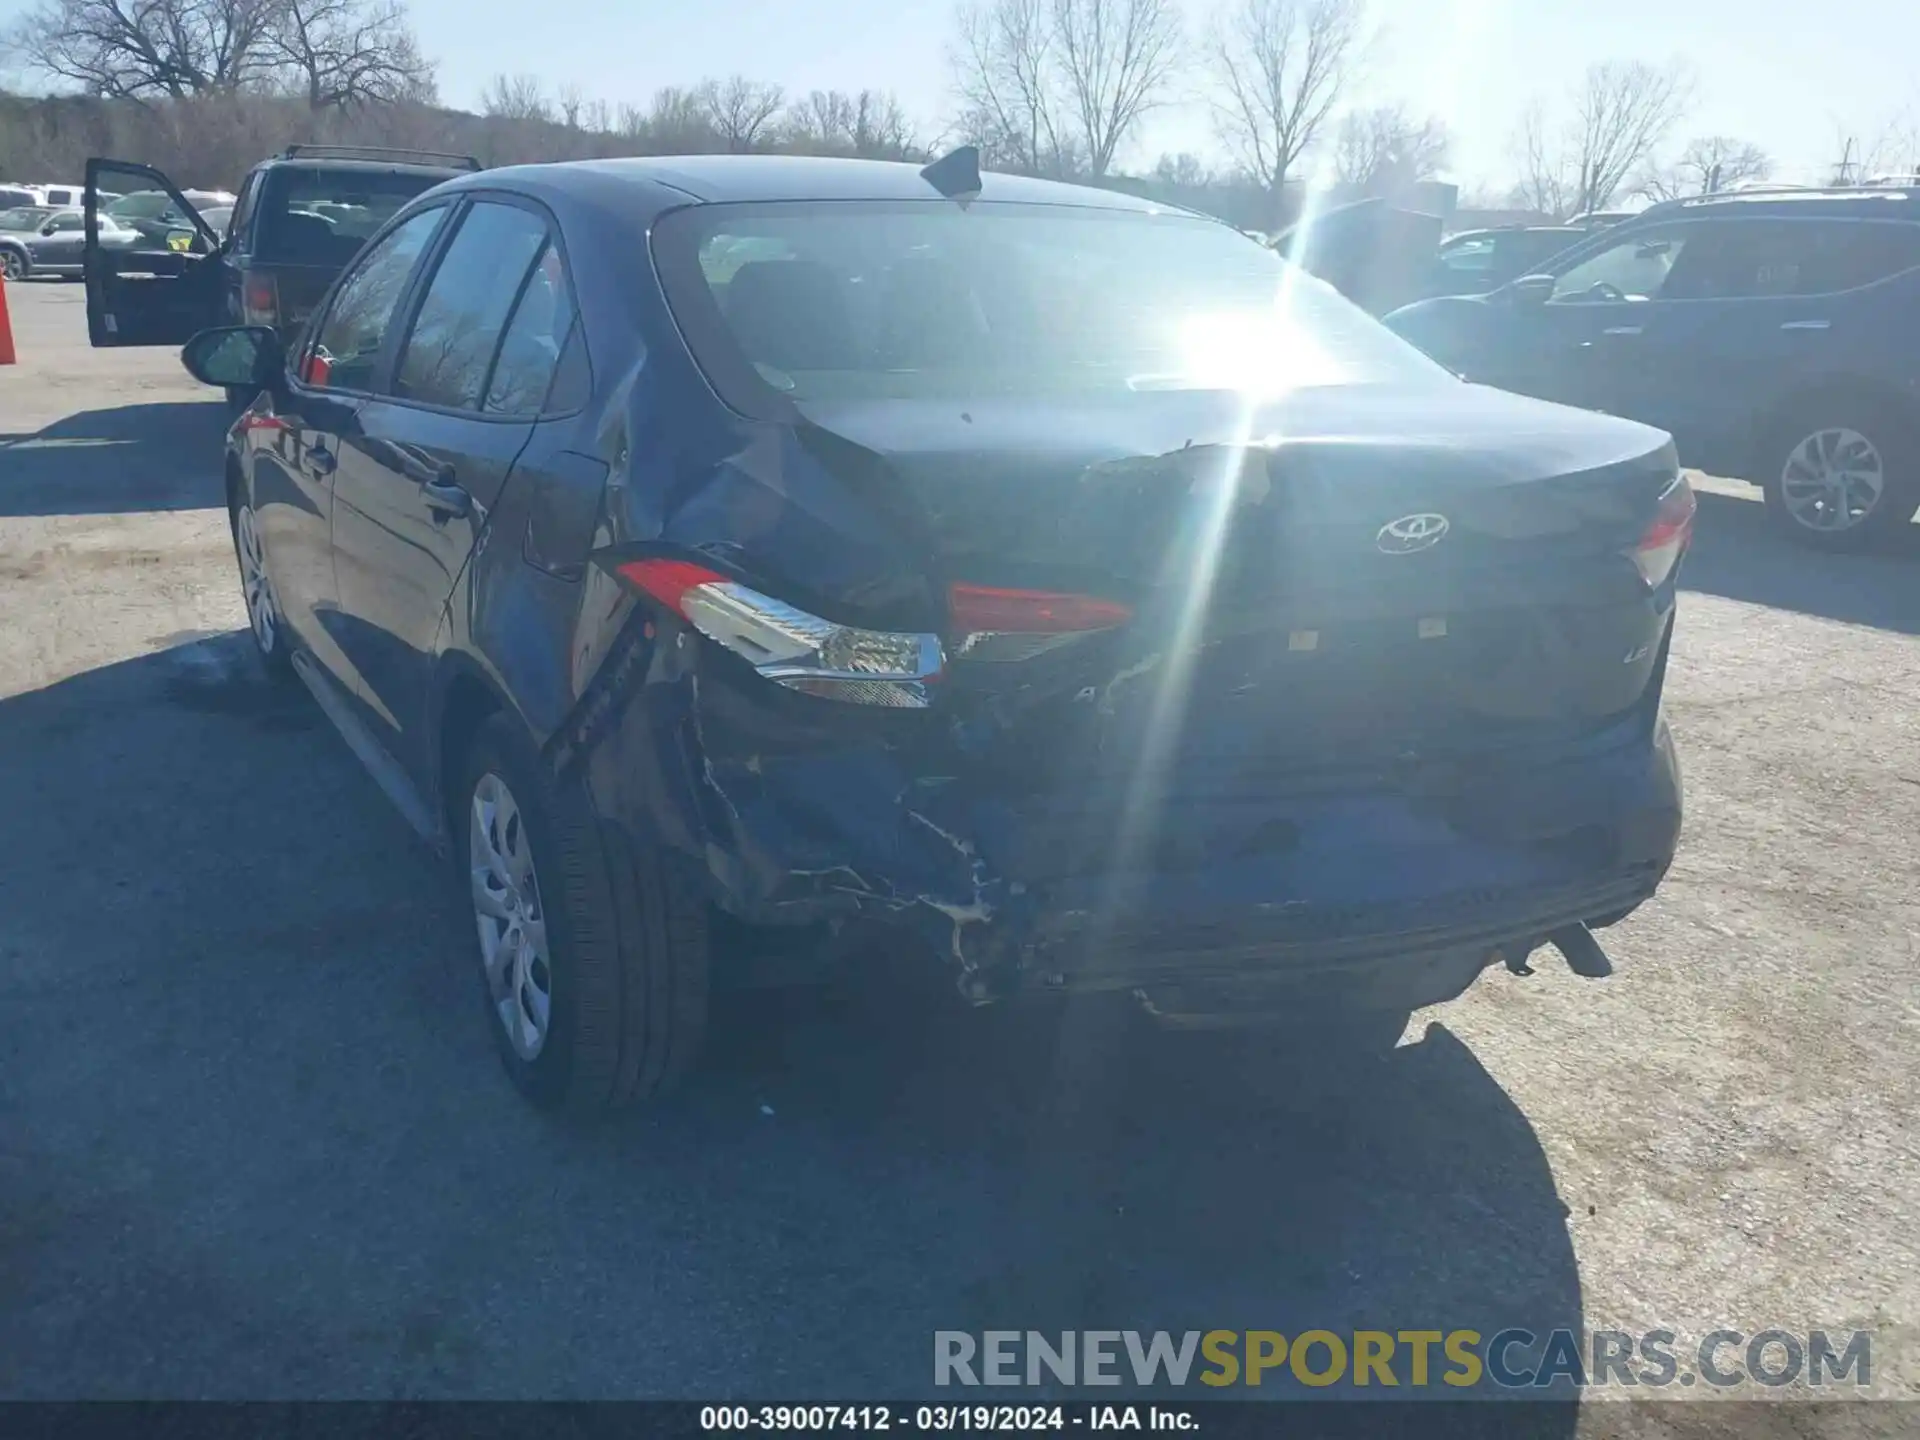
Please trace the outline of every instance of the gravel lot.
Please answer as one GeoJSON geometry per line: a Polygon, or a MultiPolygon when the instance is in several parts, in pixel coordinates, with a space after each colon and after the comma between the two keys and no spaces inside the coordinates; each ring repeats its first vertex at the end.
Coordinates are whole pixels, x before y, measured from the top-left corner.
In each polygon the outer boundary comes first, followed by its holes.
{"type": "Polygon", "coordinates": [[[1680,863],[1658,901],[1609,936],[1619,974],[1595,984],[1548,963],[1532,978],[1487,975],[1464,1000],[1420,1015],[1386,1065],[1304,1092],[1255,1047],[1074,1030],[1062,1046],[1020,1013],[964,1013],[880,983],[729,1004],[702,1072],[669,1106],[616,1124],[562,1128],[523,1109],[491,1059],[460,913],[444,880],[303,694],[271,691],[252,676],[218,484],[219,408],[166,351],[89,351],[78,285],[9,286],[20,365],[0,371],[0,1302],[0,1396],[910,1396],[928,1389],[934,1329],[1478,1327],[1875,1329],[1874,1390],[1908,1396],[1920,1385],[1920,1141],[1915,1137],[1920,895],[1920,544],[1890,558],[1828,559],[1775,543],[1739,486],[1705,495],[1670,687],[1691,805],[1680,863]]]}

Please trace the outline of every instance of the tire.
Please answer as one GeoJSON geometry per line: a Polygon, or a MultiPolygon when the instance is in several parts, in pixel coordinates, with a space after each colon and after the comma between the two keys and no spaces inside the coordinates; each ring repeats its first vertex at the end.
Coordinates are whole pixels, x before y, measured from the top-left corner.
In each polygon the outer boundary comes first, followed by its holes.
{"type": "Polygon", "coordinates": [[[31,268],[30,263],[24,253],[11,247],[0,248],[0,275],[4,275],[5,281],[14,282],[27,278],[31,268]]]}
{"type": "Polygon", "coordinates": [[[293,676],[290,640],[271,575],[270,559],[248,498],[236,495],[230,508],[230,523],[254,652],[268,678],[278,681],[293,676]]]}
{"type": "Polygon", "coordinates": [[[1778,532],[1802,545],[1829,551],[1860,551],[1901,532],[1920,504],[1920,438],[1914,422],[1880,401],[1836,395],[1792,406],[1785,419],[1771,428],[1760,449],[1759,473],[1767,514],[1778,532]],[[1842,523],[1835,497],[1844,495],[1847,519],[1842,523]],[[1847,477],[1837,490],[1828,477],[1847,477]]]}
{"type": "Polygon", "coordinates": [[[497,713],[480,725],[460,767],[451,833],[475,927],[483,1007],[503,1065],[522,1095],[540,1108],[595,1112],[624,1107],[662,1094],[686,1072],[704,1035],[707,1007],[708,952],[704,905],[670,874],[667,856],[649,846],[633,846],[596,818],[579,783],[557,781],[517,726],[497,713]],[[502,884],[502,869],[516,874],[512,888],[502,884]]]}

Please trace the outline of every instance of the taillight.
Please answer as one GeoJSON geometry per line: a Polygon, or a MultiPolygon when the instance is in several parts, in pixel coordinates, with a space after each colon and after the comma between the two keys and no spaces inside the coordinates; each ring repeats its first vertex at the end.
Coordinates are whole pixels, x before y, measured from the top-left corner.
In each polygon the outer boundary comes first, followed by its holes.
{"type": "Polygon", "coordinates": [[[1633,549],[1633,559],[1650,587],[1658,587],[1670,577],[1690,542],[1697,501],[1684,475],[1677,475],[1672,483],[1661,495],[1654,518],[1633,549]]]}
{"type": "Polygon", "coordinates": [[[762,677],[793,690],[844,702],[902,708],[924,708],[930,701],[929,685],[937,679],[945,661],[939,637],[931,634],[869,630],[825,620],[691,562],[651,558],[622,562],[613,567],[619,576],[677,613],[702,634],[747,661],[762,677]]]}
{"type": "Polygon", "coordinates": [[[243,322],[250,325],[273,326],[277,324],[279,310],[276,279],[271,275],[250,274],[245,277],[242,289],[243,322]]]}
{"type": "Polygon", "coordinates": [[[1066,643],[1124,625],[1132,616],[1128,605],[1079,594],[993,587],[956,582],[949,589],[949,614],[955,654],[978,660],[1023,660],[1066,643]]]}

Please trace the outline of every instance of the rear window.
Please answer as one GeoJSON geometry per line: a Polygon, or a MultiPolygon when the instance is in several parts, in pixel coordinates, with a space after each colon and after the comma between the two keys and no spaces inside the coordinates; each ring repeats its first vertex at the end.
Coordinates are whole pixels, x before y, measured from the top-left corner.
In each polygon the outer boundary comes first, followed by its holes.
{"type": "Polygon", "coordinates": [[[439,175],[371,170],[290,167],[277,167],[268,179],[255,222],[253,252],[258,258],[285,263],[344,266],[385,222],[412,199],[445,178],[439,175]]]}
{"type": "Polygon", "coordinates": [[[967,209],[937,201],[896,203],[822,202],[688,207],[665,216],[655,228],[655,255],[670,302],[702,367],[735,407],[754,412],[774,393],[800,400],[946,398],[993,394],[1044,395],[1158,389],[1272,390],[1326,385],[1446,382],[1444,372],[1327,286],[1227,226],[1191,217],[1044,205],[975,203],[967,209]]]}

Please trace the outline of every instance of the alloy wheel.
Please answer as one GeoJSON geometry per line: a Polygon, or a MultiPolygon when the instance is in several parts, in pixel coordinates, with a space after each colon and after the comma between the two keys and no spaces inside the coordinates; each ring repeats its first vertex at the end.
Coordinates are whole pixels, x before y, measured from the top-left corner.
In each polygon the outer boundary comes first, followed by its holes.
{"type": "Polygon", "coordinates": [[[1835,532],[1851,529],[1863,523],[1879,503],[1885,487],[1884,463],[1877,447],[1866,436],[1851,428],[1835,427],[1814,431],[1799,442],[1790,452],[1781,472],[1781,498],[1789,515],[1799,524],[1814,531],[1835,532]]]}
{"type": "Polygon", "coordinates": [[[476,782],[471,801],[469,840],[472,896],[488,998],[516,1055],[529,1062],[539,1056],[549,1033],[552,1002],[552,978],[547,932],[526,822],[505,780],[489,770],[476,782]]]}
{"type": "Polygon", "coordinates": [[[22,257],[16,252],[9,250],[0,255],[0,269],[2,269],[7,280],[19,280],[25,277],[26,270],[25,263],[22,257]]]}
{"type": "Polygon", "coordinates": [[[273,655],[277,644],[279,613],[255,513],[250,506],[242,505],[237,512],[235,530],[246,607],[254,637],[263,654],[273,655]]]}

